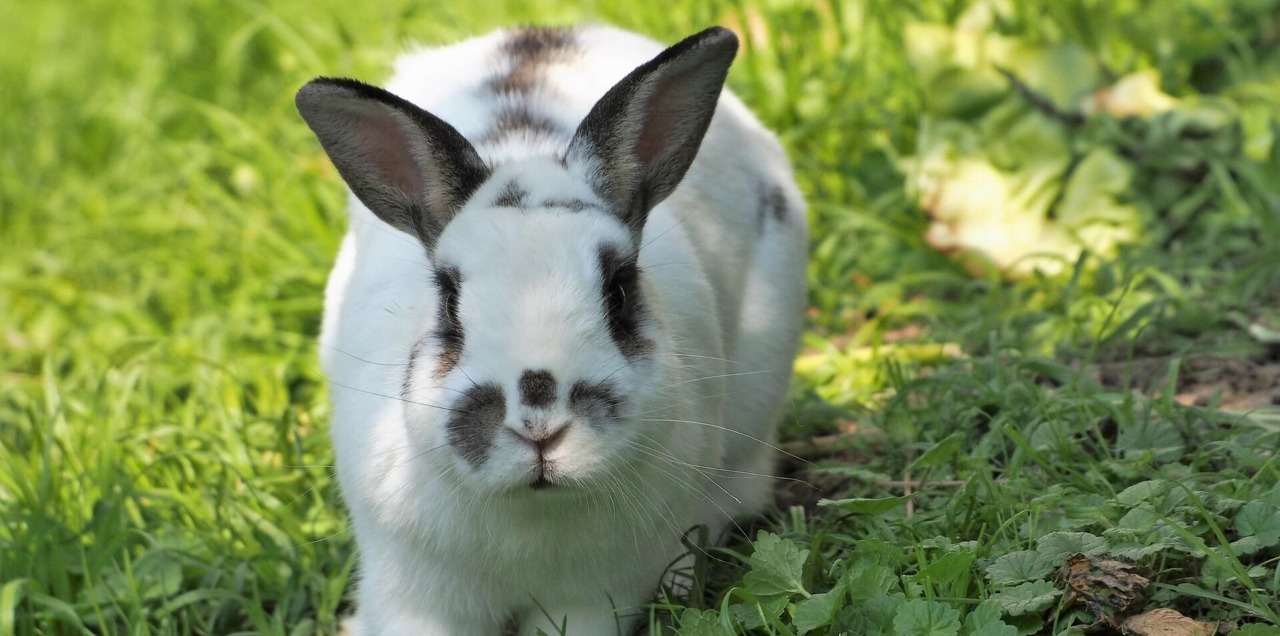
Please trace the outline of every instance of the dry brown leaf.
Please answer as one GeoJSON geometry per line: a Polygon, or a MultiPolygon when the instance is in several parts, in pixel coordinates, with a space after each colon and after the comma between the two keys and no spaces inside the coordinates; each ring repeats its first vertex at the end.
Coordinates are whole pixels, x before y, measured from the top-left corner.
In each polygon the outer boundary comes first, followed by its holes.
{"type": "Polygon", "coordinates": [[[1150,581],[1144,568],[1119,559],[1077,553],[1067,559],[1059,572],[1059,584],[1067,590],[1067,604],[1083,603],[1088,611],[1098,619],[1113,624],[1112,616],[1123,613],[1142,597],[1143,591],[1150,581]]]}
{"type": "Polygon", "coordinates": [[[1202,622],[1187,617],[1174,610],[1161,608],[1126,618],[1120,627],[1121,633],[1127,636],[1213,636],[1217,631],[1216,624],[1202,622]]]}

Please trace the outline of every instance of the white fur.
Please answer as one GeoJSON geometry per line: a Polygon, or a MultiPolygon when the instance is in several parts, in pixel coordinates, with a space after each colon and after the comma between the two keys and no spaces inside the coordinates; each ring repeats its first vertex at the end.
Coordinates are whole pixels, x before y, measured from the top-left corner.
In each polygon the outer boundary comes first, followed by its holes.
{"type": "MultiPolygon", "coordinates": [[[[529,191],[529,199],[596,199],[591,188],[554,160],[537,158],[565,150],[509,143],[476,147],[498,169],[440,236],[435,257],[463,272],[460,312],[467,336],[458,372],[435,378],[431,345],[421,352],[404,401],[400,399],[410,350],[436,324],[437,300],[425,251],[415,238],[389,227],[352,197],[351,222],[327,288],[321,352],[334,400],[333,438],[340,481],[361,552],[356,633],[365,635],[494,636],[514,617],[526,635],[567,620],[568,634],[626,634],[655,590],[664,570],[682,554],[680,535],[698,523],[717,533],[731,518],[759,510],[770,501],[774,430],[783,405],[802,321],[806,235],[802,202],[781,146],[727,90],[693,166],[676,192],[653,210],[644,229],[640,262],[655,348],[647,365],[630,366],[603,329],[596,250],[603,241],[628,245],[626,229],[606,214],[534,208],[524,212],[489,207],[502,185],[513,178],[529,191]],[[565,474],[565,487],[535,491],[527,488],[535,451],[500,433],[484,466],[472,470],[445,442],[443,407],[474,382],[498,382],[511,397],[522,369],[549,368],[559,378],[606,379],[627,391],[626,421],[606,431],[576,425],[548,457],[565,474]],[[777,184],[792,209],[785,222],[768,217],[759,231],[762,182],[777,184]]],[[[443,119],[473,140],[484,131],[499,105],[479,87],[484,77],[503,65],[499,33],[405,56],[387,88],[443,119]]],[[[581,54],[544,67],[543,108],[571,131],[614,82],[664,49],[651,40],[610,27],[580,29],[581,54]]],[[[564,413],[567,387],[561,387],[554,412],[564,413]]]]}

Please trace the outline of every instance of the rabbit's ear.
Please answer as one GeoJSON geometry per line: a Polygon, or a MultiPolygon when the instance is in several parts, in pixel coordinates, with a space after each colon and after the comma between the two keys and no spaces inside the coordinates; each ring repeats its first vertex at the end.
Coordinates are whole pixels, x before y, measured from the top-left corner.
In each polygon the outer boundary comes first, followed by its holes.
{"type": "Polygon", "coordinates": [[[736,36],[728,29],[713,27],[683,40],[627,75],[597,102],[576,131],[566,154],[566,165],[584,171],[596,192],[605,199],[622,221],[638,233],[649,211],[676,188],[695,158],[712,117],[738,43],[736,36]]]}
{"type": "Polygon", "coordinates": [[[379,88],[349,79],[318,78],[304,85],[295,96],[297,108],[352,191],[377,216],[395,228],[417,236],[429,250],[449,220],[485,180],[489,172],[472,145],[452,126],[409,102],[379,88]]]}

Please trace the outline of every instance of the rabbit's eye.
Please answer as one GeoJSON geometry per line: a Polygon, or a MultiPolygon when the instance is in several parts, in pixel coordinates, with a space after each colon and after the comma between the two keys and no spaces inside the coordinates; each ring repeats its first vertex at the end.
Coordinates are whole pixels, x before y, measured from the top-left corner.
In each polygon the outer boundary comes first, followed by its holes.
{"type": "Polygon", "coordinates": [[[604,275],[602,282],[602,291],[606,325],[614,342],[625,357],[633,358],[644,354],[650,343],[641,336],[645,308],[640,286],[640,272],[634,256],[624,256],[611,246],[601,247],[599,255],[601,271],[604,275]]]}
{"type": "Polygon", "coordinates": [[[606,290],[610,319],[627,318],[634,311],[637,289],[637,267],[633,264],[625,264],[616,269],[608,282],[606,290]]]}
{"type": "Polygon", "coordinates": [[[439,295],[442,319],[442,328],[459,328],[458,307],[460,277],[458,271],[454,269],[441,268],[435,272],[435,281],[439,295]]]}

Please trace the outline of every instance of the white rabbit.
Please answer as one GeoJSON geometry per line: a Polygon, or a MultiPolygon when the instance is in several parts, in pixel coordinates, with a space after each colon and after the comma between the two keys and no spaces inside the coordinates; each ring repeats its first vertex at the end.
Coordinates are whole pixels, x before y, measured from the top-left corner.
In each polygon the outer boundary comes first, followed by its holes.
{"type": "Polygon", "coordinates": [[[514,621],[522,634],[616,635],[633,629],[669,565],[681,558],[681,535],[701,523],[716,534],[734,517],[759,511],[770,499],[774,441],[801,329],[807,237],[804,207],[780,144],[722,84],[738,45],[731,31],[712,27],[667,49],[629,31],[596,27],[509,30],[405,56],[386,91],[348,79],[315,79],[298,91],[297,107],[353,193],[350,225],[327,288],[321,350],[334,404],[332,431],[339,477],[360,552],[357,612],[351,631],[362,635],[495,636],[514,621]]]}

